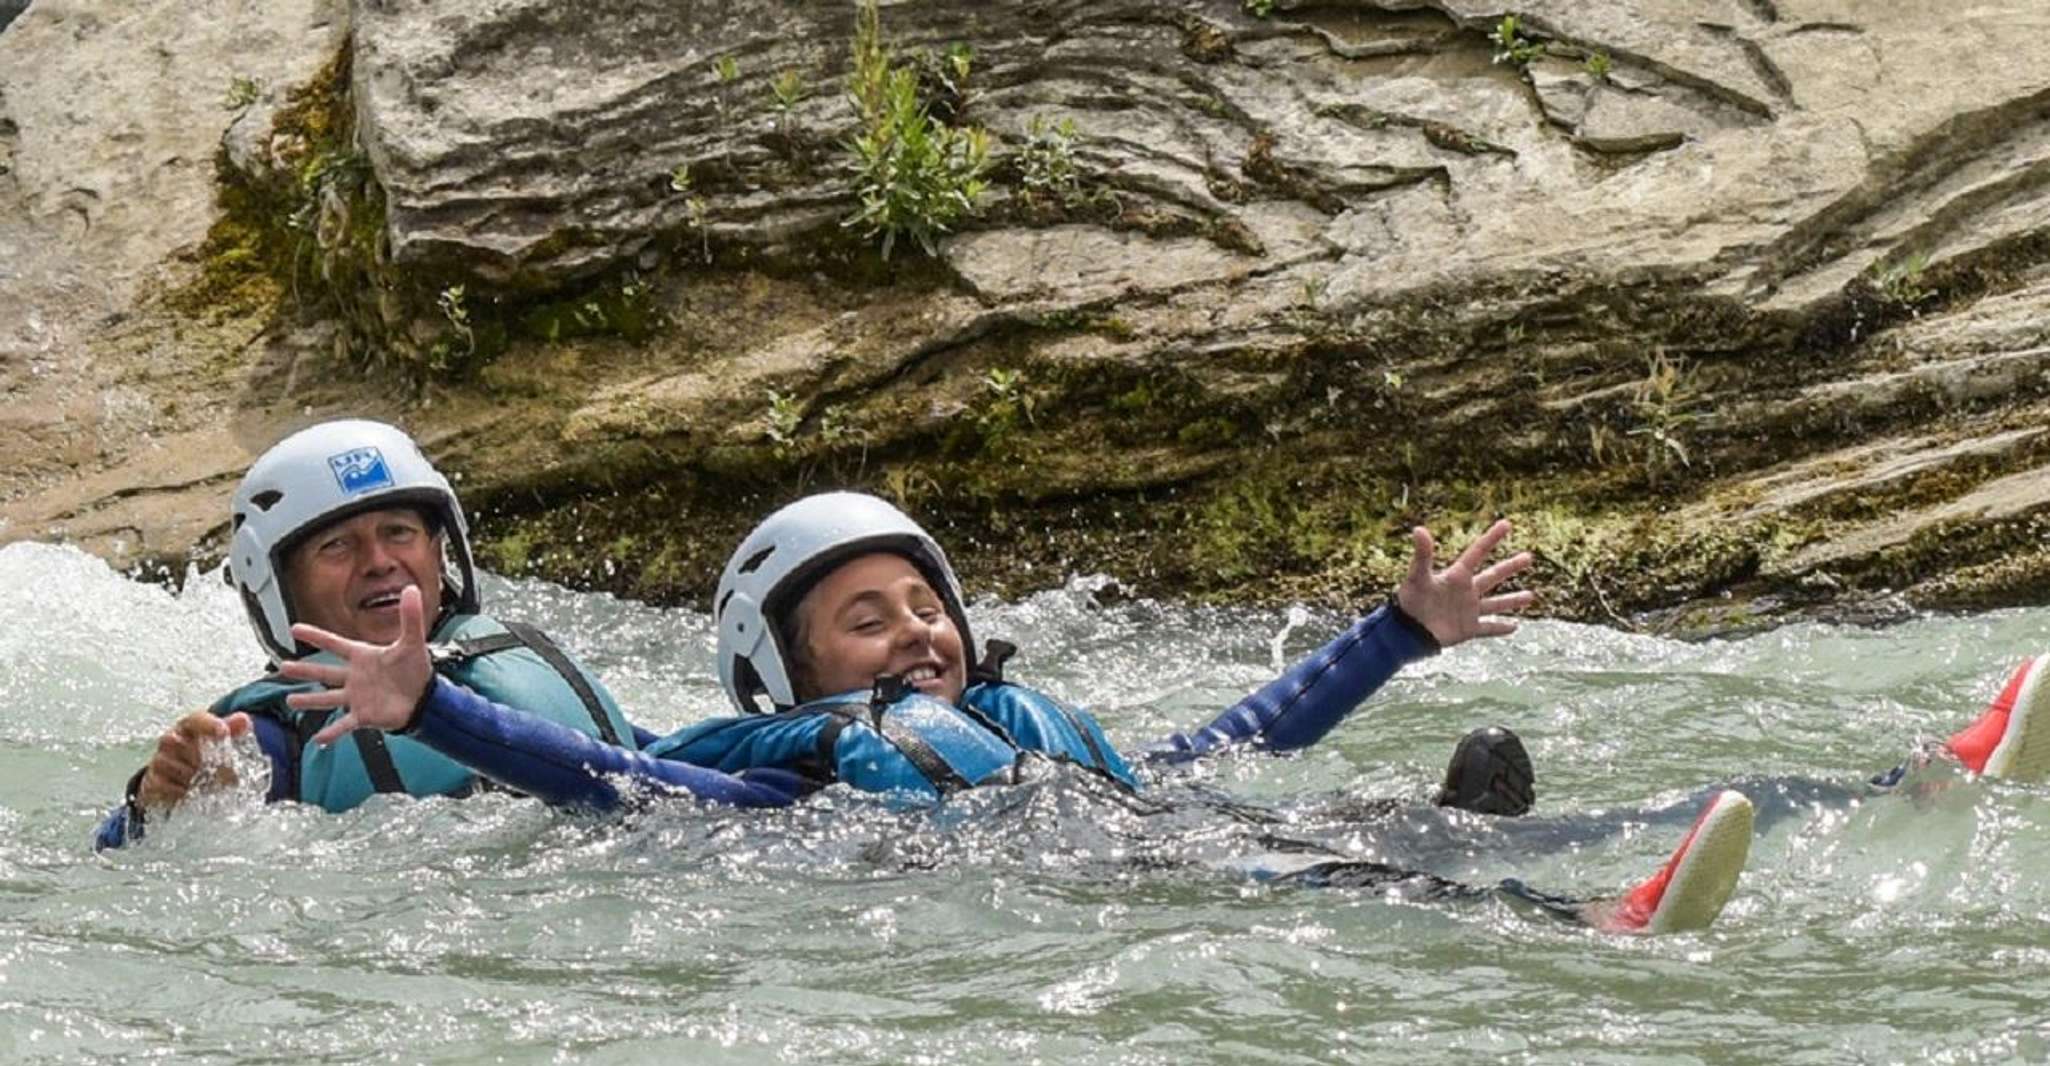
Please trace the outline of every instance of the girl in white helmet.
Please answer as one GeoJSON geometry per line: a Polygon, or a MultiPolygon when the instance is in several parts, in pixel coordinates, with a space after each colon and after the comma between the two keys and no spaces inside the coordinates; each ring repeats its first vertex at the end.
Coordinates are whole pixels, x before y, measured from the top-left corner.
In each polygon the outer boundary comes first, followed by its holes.
{"type": "MultiPolygon", "coordinates": [[[[1001,677],[1002,648],[977,664],[960,588],[941,547],[916,523],[876,497],[839,492],[802,499],[764,520],[733,554],[714,597],[720,677],[740,715],[695,724],[634,752],[613,748],[465,692],[429,670],[415,603],[402,601],[408,628],[399,641],[381,647],[297,625],[292,634],[347,664],[287,663],[285,674],[333,688],[289,697],[296,708],[349,710],[315,739],[330,742],[364,726],[400,732],[521,791],[564,805],[608,810],[622,802],[621,779],[737,805],[782,805],[835,781],[866,791],[934,800],[965,788],[1016,781],[1030,765],[1048,760],[1075,765],[1125,790],[1141,783],[1092,716],[1001,677]]],[[[1444,571],[1434,571],[1431,537],[1419,528],[1415,563],[1395,597],[1301,664],[1201,729],[1148,749],[1147,758],[1186,758],[1236,743],[1295,749],[1319,739],[1404,663],[1471,638],[1513,632],[1514,623],[1485,616],[1522,609],[1530,593],[1494,591],[1531,562],[1526,555],[1482,566],[1509,531],[1500,522],[1444,571]]],[[[1587,904],[1541,897],[1510,881],[1501,888],[1603,928],[1655,931],[1704,925],[1722,908],[1748,851],[1752,808],[1741,795],[1731,791],[1712,798],[1670,864],[1623,898],[1587,904]]],[[[1334,858],[1302,864],[1284,875],[1319,883],[1421,884],[1432,894],[1455,897],[1489,892],[1411,872],[1334,858]]]]}

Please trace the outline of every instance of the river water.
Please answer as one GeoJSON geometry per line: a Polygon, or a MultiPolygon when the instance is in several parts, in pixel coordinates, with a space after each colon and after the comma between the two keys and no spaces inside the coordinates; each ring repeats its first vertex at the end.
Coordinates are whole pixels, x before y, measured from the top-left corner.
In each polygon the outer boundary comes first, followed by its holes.
{"type": "MultiPolygon", "coordinates": [[[[260,664],[238,606],[215,573],[173,590],[127,579],[71,549],[15,544],[0,559],[0,1062],[966,1063],[1409,1062],[2040,1062],[2050,1058],[2050,788],[1969,782],[1923,797],[1845,798],[1787,777],[1851,784],[1970,719],[2019,658],[2050,647],[2050,609],[1921,620],[1878,631],[1806,624],[1740,640],[1689,644],[1549,621],[1412,666],[1320,747],[1298,758],[1229,757],[1159,781],[1142,807],[1065,778],[981,792],[924,815],[834,793],[791,813],[713,813],[678,801],[613,821],[558,814],[517,798],[378,801],[340,817],[217,796],[128,851],[95,857],[87,836],[168,720],[251,677],[260,664]],[[1612,893],[1650,872],[1676,840],[1701,786],[1742,778],[1761,804],[1761,830],[1735,900],[1712,931],[1654,938],[1605,937],[1495,901],[1455,904],[1258,882],[1230,871],[1278,835],[1482,883],[1511,875],[1556,893],[1612,893]],[[1519,729],[1538,763],[1541,818],[1511,824],[1414,807],[1385,815],[1371,799],[1425,797],[1459,733],[1490,721],[1519,729]]],[[[1345,620],[1312,612],[1210,609],[1144,602],[1101,606],[1083,580],[1022,602],[977,604],[975,630],[1025,645],[1013,673],[1094,708],[1126,747],[1196,724],[1335,631],[1345,620]]],[[[499,613],[543,625],[594,667],[639,721],[661,732],[720,710],[706,617],[528,582],[490,580],[487,600],[499,613]]]]}

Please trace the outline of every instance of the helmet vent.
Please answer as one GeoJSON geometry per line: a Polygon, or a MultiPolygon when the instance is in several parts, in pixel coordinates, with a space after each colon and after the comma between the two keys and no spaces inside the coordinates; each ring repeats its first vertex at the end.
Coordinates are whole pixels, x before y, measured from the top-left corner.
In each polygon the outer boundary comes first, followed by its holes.
{"type": "Polygon", "coordinates": [[[251,502],[261,510],[268,511],[283,499],[284,494],[276,490],[267,490],[251,496],[251,502]]]}
{"type": "Polygon", "coordinates": [[[723,612],[737,590],[729,589],[724,596],[720,598],[714,612],[716,619],[723,616],[723,612]]]}
{"type": "Polygon", "coordinates": [[[772,545],[747,558],[738,569],[738,573],[743,574],[751,573],[759,569],[776,550],[776,546],[772,545]]]}

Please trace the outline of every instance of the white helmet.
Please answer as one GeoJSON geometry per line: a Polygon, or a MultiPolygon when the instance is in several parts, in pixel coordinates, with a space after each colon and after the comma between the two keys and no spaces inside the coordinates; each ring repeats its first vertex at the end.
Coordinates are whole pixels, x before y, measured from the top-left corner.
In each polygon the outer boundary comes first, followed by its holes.
{"type": "Polygon", "coordinates": [[[445,536],[444,564],[457,570],[445,580],[442,613],[477,613],[480,608],[465,518],[449,482],[434,468],[407,434],[387,424],[364,420],[343,420],[320,424],[294,433],[265,452],[249,469],[232,499],[232,539],[227,568],[228,580],[240,591],[257,637],[276,662],[306,654],[289,633],[295,615],[282,574],[287,555],[307,535],[334,522],[373,509],[402,506],[422,508],[445,536]]]}
{"type": "Polygon", "coordinates": [[[923,528],[885,500],[861,493],[839,492],[812,495],[781,508],[758,525],[743,541],[723,570],[714,599],[718,669],[721,683],[735,707],[744,713],[760,712],[755,696],[765,692],[777,709],[797,704],[784,637],[784,620],[804,594],[832,568],[856,556],[882,550],[902,555],[918,568],[940,596],[961,637],[965,656],[974,661],[974,648],[964,609],[960,584],[941,547],[923,528]]]}

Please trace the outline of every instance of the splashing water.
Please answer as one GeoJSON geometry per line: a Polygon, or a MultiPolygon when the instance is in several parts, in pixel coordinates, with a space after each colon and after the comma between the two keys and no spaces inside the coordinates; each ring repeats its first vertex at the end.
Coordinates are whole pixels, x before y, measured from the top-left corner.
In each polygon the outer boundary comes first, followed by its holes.
{"type": "MultiPolygon", "coordinates": [[[[1689,644],[1546,621],[1412,666],[1323,745],[1294,758],[1228,757],[1163,780],[1137,802],[1067,772],[913,813],[836,789],[791,812],[735,812],[664,803],[615,821],[566,816],[504,794],[459,801],[381,798],[342,816],[262,803],[261,761],[234,745],[209,754],[235,781],[161,823],[143,846],[95,857],[86,838],[169,722],[258,674],[262,663],[236,600],[215,575],[197,575],[178,593],[124,579],[76,551],[14,544],[0,560],[0,1061],[676,1062],[1707,1061],[2045,1061],[2050,1044],[2039,1001],[2050,907],[2050,787],[1966,781],[1850,803],[1842,789],[1898,761],[1919,738],[1947,735],[1978,711],[2016,660],[2050,646],[2050,609],[1918,621],[1880,631],[1805,624],[1742,640],[1689,644]],[[1455,905],[1254,883],[1227,870],[1283,838],[1480,882],[1513,875],[1555,892],[1610,893],[1649,873],[1673,843],[1702,787],[1735,779],[1761,804],[1761,834],[1734,903],[1712,931],[1651,939],[1607,938],[1490,903],[1455,905]],[[1519,730],[1539,767],[1539,815],[1510,823],[1410,806],[1380,817],[1372,799],[1426,797],[1460,733],[1491,721],[1519,730]]],[[[1096,711],[1126,748],[1199,723],[1338,629],[1345,620],[1313,611],[1233,610],[1144,602],[1101,608],[1084,580],[1019,602],[975,604],[975,631],[1020,642],[1016,674],[1096,711]]],[[[488,580],[487,603],[545,628],[597,670],[639,723],[661,731],[722,712],[706,618],[533,583],[488,580]]]]}

